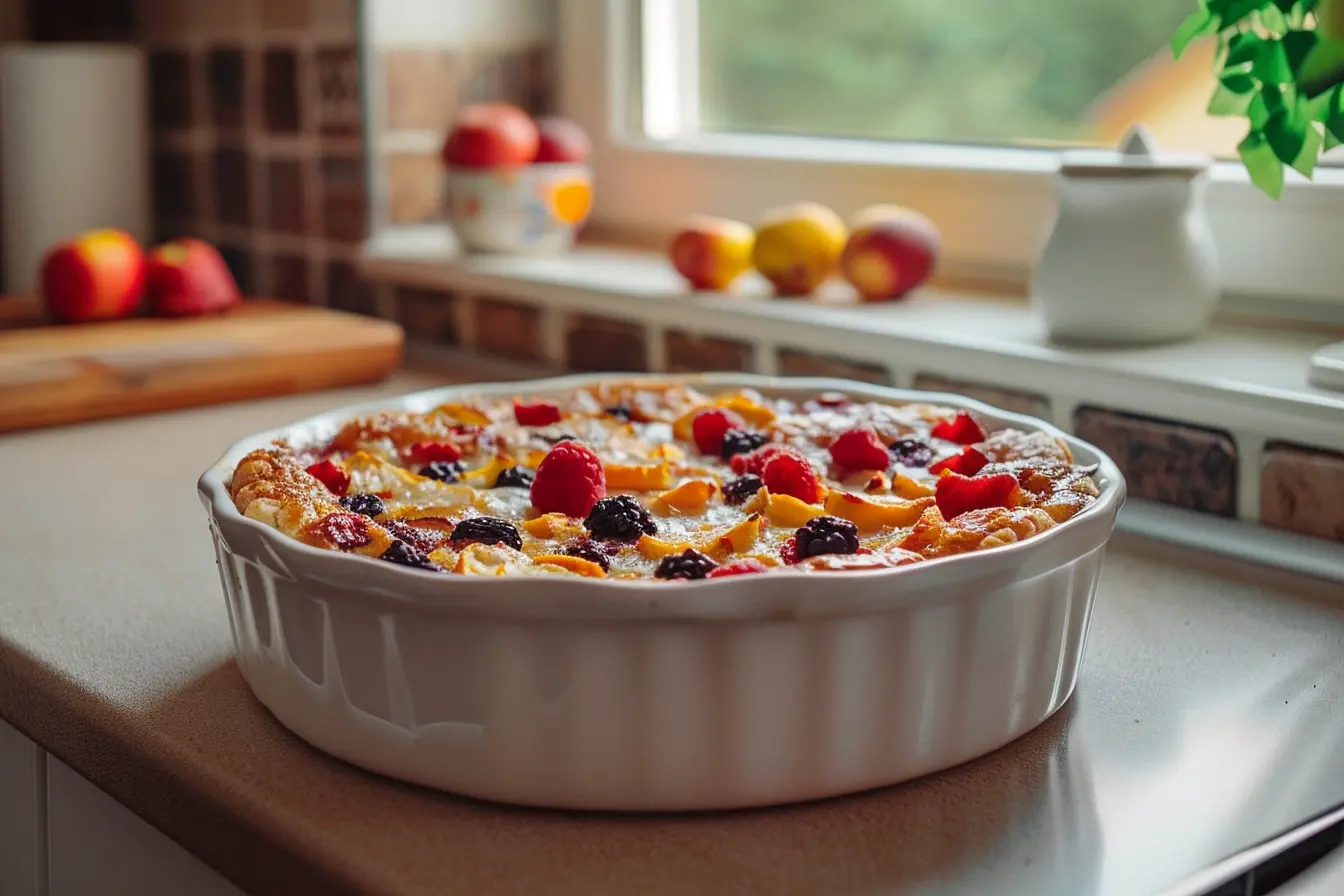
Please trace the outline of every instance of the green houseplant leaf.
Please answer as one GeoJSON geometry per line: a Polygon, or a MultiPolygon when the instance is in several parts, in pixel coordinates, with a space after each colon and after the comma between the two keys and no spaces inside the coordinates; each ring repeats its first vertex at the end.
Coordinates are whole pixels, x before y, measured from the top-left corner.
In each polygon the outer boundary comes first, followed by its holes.
{"type": "Polygon", "coordinates": [[[1284,182],[1284,173],[1282,164],[1265,138],[1260,132],[1251,131],[1238,146],[1238,152],[1252,182],[1261,190],[1272,198],[1277,199],[1281,196],[1284,182]]]}
{"type": "Polygon", "coordinates": [[[1210,12],[1208,8],[1201,6],[1197,11],[1193,13],[1178,27],[1171,40],[1171,48],[1174,56],[1178,60],[1190,43],[1199,37],[1217,33],[1219,26],[1219,19],[1210,12]]]}
{"type": "Polygon", "coordinates": [[[1208,115],[1246,118],[1250,128],[1238,147],[1238,153],[1254,185],[1271,198],[1281,197],[1288,166],[1311,179],[1322,153],[1344,143],[1344,0],[1196,0],[1197,8],[1173,34],[1172,49],[1177,58],[1197,37],[1216,34],[1220,48],[1215,60],[1217,84],[1207,107],[1208,115]]]}

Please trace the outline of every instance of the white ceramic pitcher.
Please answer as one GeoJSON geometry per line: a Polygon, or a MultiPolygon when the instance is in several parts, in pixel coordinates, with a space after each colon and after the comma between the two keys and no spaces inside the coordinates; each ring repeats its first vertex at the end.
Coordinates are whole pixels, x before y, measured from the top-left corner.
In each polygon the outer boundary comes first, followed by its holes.
{"type": "Polygon", "coordinates": [[[1056,180],[1059,210],[1033,278],[1032,295],[1053,340],[1092,344],[1148,344],[1191,338],[1204,327],[1218,299],[1216,251],[1203,202],[1210,160],[1204,157],[1160,155],[1147,131],[1140,126],[1130,131],[1118,152],[1065,152],[1056,180]]]}

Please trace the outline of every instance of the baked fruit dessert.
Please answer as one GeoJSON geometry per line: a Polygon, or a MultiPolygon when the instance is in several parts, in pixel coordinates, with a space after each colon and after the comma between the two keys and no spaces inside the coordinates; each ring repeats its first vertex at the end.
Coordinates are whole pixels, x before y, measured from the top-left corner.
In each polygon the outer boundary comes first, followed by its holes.
{"type": "Polygon", "coordinates": [[[381,412],[350,420],[323,446],[277,444],[245,455],[235,470],[228,490],[238,511],[307,544],[434,573],[688,580],[793,571],[841,571],[893,567],[1012,544],[1063,523],[1096,500],[1095,469],[1076,465],[1067,444],[1046,433],[987,427],[973,412],[932,405],[860,401],[829,391],[803,401],[769,397],[747,388],[709,395],[683,383],[608,381],[553,397],[448,403],[423,413],[381,412]]]}

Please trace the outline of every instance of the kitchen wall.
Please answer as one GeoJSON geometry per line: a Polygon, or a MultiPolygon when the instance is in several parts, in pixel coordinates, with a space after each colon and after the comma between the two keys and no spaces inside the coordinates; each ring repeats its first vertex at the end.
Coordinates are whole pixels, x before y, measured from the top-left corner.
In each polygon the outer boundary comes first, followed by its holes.
{"type": "Polygon", "coordinates": [[[422,223],[437,216],[443,183],[437,153],[448,120],[459,102],[505,98],[539,112],[550,107],[549,40],[554,4],[548,0],[382,0],[361,5],[347,0],[139,0],[137,29],[148,51],[155,149],[153,163],[156,217],[160,236],[198,235],[218,244],[245,290],[368,313],[378,310],[374,292],[357,274],[355,263],[361,242],[377,223],[422,223]]]}

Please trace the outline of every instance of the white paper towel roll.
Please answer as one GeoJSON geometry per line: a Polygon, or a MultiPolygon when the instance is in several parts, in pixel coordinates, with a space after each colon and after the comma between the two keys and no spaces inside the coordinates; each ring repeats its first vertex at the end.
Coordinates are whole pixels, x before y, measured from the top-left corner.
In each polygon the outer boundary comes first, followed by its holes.
{"type": "Polygon", "coordinates": [[[55,242],[83,231],[100,227],[122,227],[143,242],[151,236],[149,153],[144,57],[135,47],[69,44],[19,45],[0,48],[0,194],[5,291],[31,292],[43,253],[55,242]]]}

